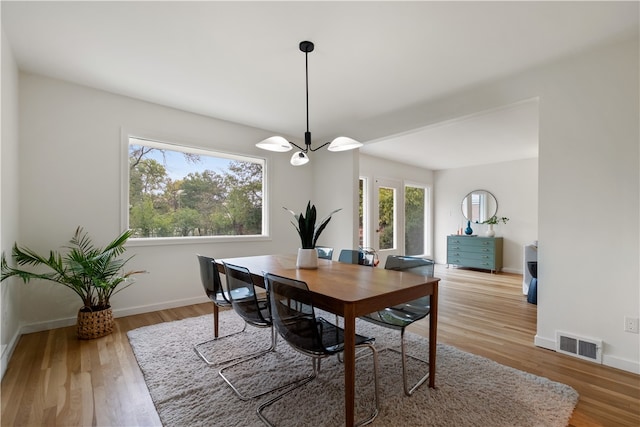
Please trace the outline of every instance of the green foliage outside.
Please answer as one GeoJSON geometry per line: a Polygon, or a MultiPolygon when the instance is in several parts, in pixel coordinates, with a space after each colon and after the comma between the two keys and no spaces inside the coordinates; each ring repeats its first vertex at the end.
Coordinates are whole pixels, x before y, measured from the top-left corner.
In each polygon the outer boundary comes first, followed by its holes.
{"type": "Polygon", "coordinates": [[[424,188],[411,187],[407,186],[405,189],[405,255],[419,255],[423,254],[425,250],[424,246],[425,226],[424,212],[425,210],[425,192],[424,188]]]}
{"type": "MultiPolygon", "coordinates": [[[[262,180],[262,165],[252,162],[232,161],[228,169],[222,172],[206,170],[189,174],[183,178],[175,181],[170,178],[164,165],[148,155],[154,150],[164,150],[137,145],[130,145],[129,152],[130,173],[129,188],[129,227],[132,231],[132,238],[141,237],[217,236],[234,235],[262,235],[262,199],[263,195],[262,180]]],[[[196,164],[199,160],[199,155],[185,153],[185,159],[196,164]]]]}
{"type": "Polygon", "coordinates": [[[380,187],[378,195],[379,195],[379,224],[378,228],[379,232],[379,248],[381,250],[394,248],[394,213],[395,193],[393,189],[389,188],[380,187]]]}

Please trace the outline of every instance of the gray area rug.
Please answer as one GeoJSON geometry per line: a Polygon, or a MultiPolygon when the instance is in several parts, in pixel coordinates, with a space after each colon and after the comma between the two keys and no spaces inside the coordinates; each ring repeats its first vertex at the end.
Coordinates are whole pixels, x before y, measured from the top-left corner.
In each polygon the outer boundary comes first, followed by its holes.
{"type": "MultiPolygon", "coordinates": [[[[438,343],[436,389],[429,389],[425,383],[411,398],[403,394],[400,355],[391,351],[379,351],[379,373],[381,404],[380,413],[372,426],[541,426],[566,426],[578,399],[578,393],[569,386],[517,370],[443,344],[438,343]]],[[[213,316],[208,315],[144,327],[129,332],[128,337],[157,410],[164,426],[262,426],[255,411],[258,404],[270,397],[241,402],[218,374],[218,368],[208,366],[193,352],[193,344],[212,338],[213,316]]],[[[280,426],[343,426],[343,367],[336,357],[323,360],[321,371],[317,379],[291,393],[268,409],[266,416],[280,426]]],[[[277,351],[227,372],[242,391],[264,390],[311,372],[311,360],[290,349],[283,339],[279,339],[277,351]]],[[[270,343],[270,330],[250,327],[244,333],[219,340],[201,348],[210,360],[225,360],[236,355],[268,348],[270,343]]],[[[364,355],[357,360],[356,413],[360,420],[369,414],[373,405],[372,358],[364,355]]],[[[359,333],[375,337],[377,347],[399,347],[399,332],[358,320],[357,329],[359,333]]],[[[231,310],[221,313],[220,334],[241,329],[243,323],[231,310]]],[[[409,345],[410,353],[427,355],[427,339],[408,332],[405,337],[409,345]]],[[[425,363],[410,359],[409,377],[416,378],[428,368],[425,363]]],[[[325,319],[334,320],[334,315],[326,314],[325,319]]]]}

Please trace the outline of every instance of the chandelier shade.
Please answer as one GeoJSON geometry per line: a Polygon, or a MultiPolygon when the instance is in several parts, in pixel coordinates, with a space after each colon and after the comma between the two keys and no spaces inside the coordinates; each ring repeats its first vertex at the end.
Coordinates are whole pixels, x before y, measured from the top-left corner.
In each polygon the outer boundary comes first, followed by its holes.
{"type": "Polygon", "coordinates": [[[364,145],[363,144],[353,139],[348,137],[341,136],[334,139],[330,144],[327,149],[334,152],[346,151],[358,148],[364,145]]]}
{"type": "Polygon", "coordinates": [[[296,151],[292,156],[290,160],[290,163],[295,166],[300,166],[305,164],[309,162],[309,158],[307,154],[305,152],[301,151],[296,151]]]}
{"type": "Polygon", "coordinates": [[[272,136],[256,144],[257,147],[263,149],[270,151],[277,152],[285,152],[290,151],[293,147],[286,139],[280,136],[272,136]]]}
{"type": "Polygon", "coordinates": [[[335,138],[332,142],[327,142],[315,148],[311,148],[311,134],[309,130],[309,96],[308,73],[308,53],[314,51],[314,44],[309,41],[302,41],[299,45],[300,50],[305,53],[306,91],[306,114],[307,128],[304,136],[305,144],[304,148],[280,136],[273,136],[257,143],[256,146],[262,149],[275,152],[285,152],[289,151],[294,147],[299,150],[291,156],[290,163],[295,166],[302,166],[310,161],[307,153],[316,151],[328,145],[328,150],[334,152],[346,151],[361,147],[363,144],[351,138],[342,136],[335,138]]]}

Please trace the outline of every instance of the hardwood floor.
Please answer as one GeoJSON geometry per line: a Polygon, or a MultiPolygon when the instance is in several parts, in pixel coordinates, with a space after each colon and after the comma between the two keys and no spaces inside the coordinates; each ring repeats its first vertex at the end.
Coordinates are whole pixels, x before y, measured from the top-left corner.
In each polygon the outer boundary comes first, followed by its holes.
{"type": "MultiPolygon", "coordinates": [[[[30,334],[21,337],[1,384],[1,426],[155,426],[161,424],[126,336],[126,331],[147,325],[211,313],[210,303],[190,306],[116,319],[116,330],[112,335],[91,341],[78,341],[73,327],[30,334]]],[[[580,393],[580,400],[570,421],[570,426],[640,426],[640,376],[539,348],[532,345],[536,327],[536,306],[527,303],[521,292],[521,276],[510,274],[493,274],[436,266],[436,276],[441,278],[440,292],[438,341],[452,345],[466,351],[487,357],[503,364],[570,385],[580,393]]],[[[412,328],[415,332],[426,333],[428,323],[424,321],[412,328]]]]}

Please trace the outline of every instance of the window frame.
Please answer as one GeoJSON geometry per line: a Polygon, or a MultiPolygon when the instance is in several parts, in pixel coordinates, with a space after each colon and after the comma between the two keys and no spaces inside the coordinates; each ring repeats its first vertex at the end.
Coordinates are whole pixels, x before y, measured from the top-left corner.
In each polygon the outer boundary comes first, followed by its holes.
{"type": "Polygon", "coordinates": [[[258,235],[220,236],[187,236],[165,237],[148,237],[132,238],[127,241],[127,246],[156,246],[211,243],[232,243],[266,241],[273,240],[270,233],[269,202],[270,196],[269,173],[270,163],[267,158],[240,152],[230,152],[220,149],[209,148],[206,143],[198,143],[179,136],[162,136],[155,132],[129,130],[121,128],[121,195],[120,220],[121,230],[129,229],[129,154],[130,138],[144,140],[157,147],[180,152],[189,152],[209,156],[226,158],[232,160],[253,161],[262,164],[263,170],[262,184],[263,188],[262,211],[262,234],[258,235]]]}

